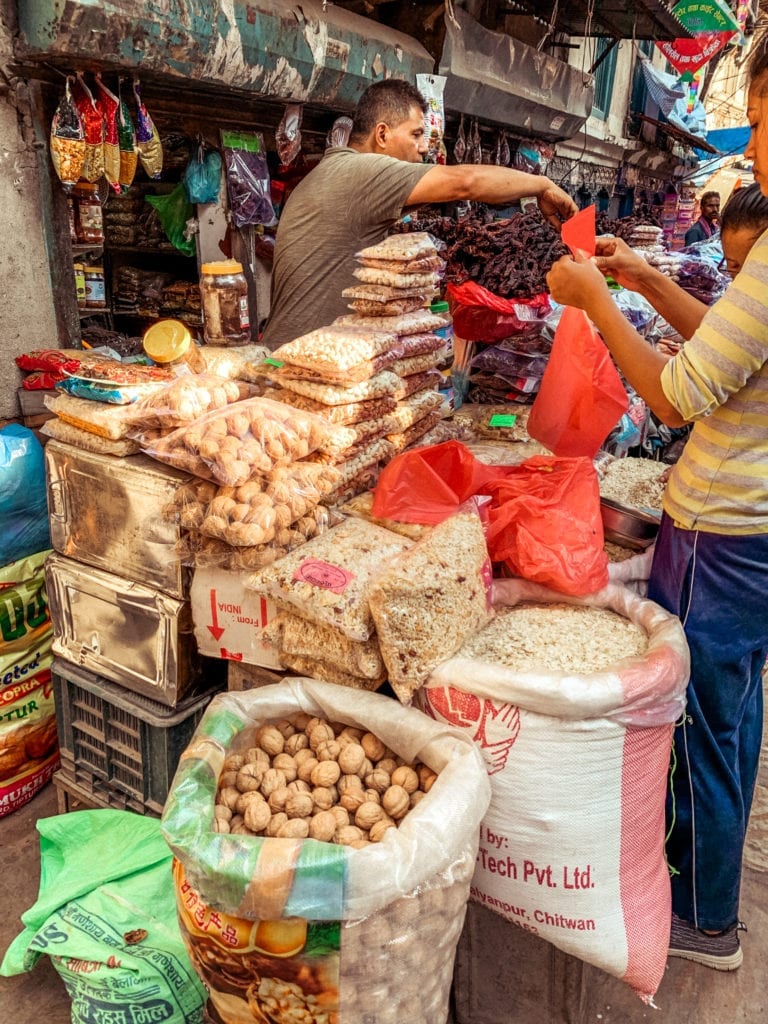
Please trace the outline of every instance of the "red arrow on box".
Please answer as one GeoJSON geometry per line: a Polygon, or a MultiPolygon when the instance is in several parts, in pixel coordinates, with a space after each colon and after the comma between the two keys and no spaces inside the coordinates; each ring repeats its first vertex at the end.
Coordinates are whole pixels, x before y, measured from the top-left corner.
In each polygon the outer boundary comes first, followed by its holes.
{"type": "Polygon", "coordinates": [[[226,629],[219,627],[217,618],[216,597],[216,591],[213,587],[210,591],[211,613],[212,625],[208,626],[207,627],[216,641],[219,641],[226,629]]]}

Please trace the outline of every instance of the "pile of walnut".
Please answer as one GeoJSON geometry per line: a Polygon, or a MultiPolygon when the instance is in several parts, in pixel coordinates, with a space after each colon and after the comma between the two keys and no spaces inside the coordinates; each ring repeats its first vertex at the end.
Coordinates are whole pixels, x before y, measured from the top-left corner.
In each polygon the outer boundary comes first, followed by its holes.
{"type": "Polygon", "coordinates": [[[256,728],[253,746],[241,754],[228,754],[219,781],[214,817],[214,832],[287,838],[309,838],[359,848],[381,841],[388,829],[395,828],[431,788],[438,774],[419,762],[410,767],[371,732],[300,713],[256,728]]]}

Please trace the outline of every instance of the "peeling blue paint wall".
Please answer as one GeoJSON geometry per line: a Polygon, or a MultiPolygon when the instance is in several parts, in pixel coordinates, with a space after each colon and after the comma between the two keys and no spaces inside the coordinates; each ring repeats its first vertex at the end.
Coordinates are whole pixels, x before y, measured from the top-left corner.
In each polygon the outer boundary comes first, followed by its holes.
{"type": "Polygon", "coordinates": [[[96,66],[166,75],[212,85],[222,85],[270,98],[327,104],[341,109],[353,107],[363,90],[372,82],[391,77],[415,81],[415,75],[434,71],[434,59],[415,39],[329,4],[326,12],[316,0],[269,3],[265,0],[153,0],[143,3],[132,0],[18,0],[20,35],[17,55],[21,58],[67,58],[96,66]]]}

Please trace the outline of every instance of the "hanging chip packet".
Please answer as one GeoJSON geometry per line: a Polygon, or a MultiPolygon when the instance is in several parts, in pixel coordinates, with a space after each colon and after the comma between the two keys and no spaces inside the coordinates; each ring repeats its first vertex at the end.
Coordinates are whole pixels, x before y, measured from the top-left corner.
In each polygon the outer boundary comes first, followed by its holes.
{"type": "Polygon", "coordinates": [[[119,105],[117,115],[117,124],[119,143],[120,162],[119,179],[121,192],[126,193],[133,182],[138,164],[138,153],[135,128],[128,104],[122,97],[120,93],[120,80],[118,80],[118,89],[119,105]]]}
{"type": "Polygon", "coordinates": [[[103,84],[100,73],[95,73],[96,93],[96,106],[102,115],[104,127],[104,141],[103,145],[105,176],[111,188],[119,194],[121,190],[120,179],[120,167],[121,163],[117,119],[117,115],[120,104],[118,98],[103,84]]]}
{"type": "Polygon", "coordinates": [[[55,171],[66,192],[70,191],[81,177],[85,161],[86,147],[84,127],[70,90],[70,77],[67,77],[64,96],[60,100],[52,121],[50,136],[50,152],[55,171]]]}
{"type": "Polygon", "coordinates": [[[96,183],[105,174],[104,151],[104,123],[102,113],[98,108],[93,95],[84,80],[82,72],[78,72],[72,88],[72,95],[84,128],[85,148],[85,158],[80,177],[90,183],[96,183]]]}
{"type": "Polygon", "coordinates": [[[161,177],[163,162],[163,153],[161,141],[155,125],[141,98],[139,78],[134,78],[133,83],[133,90],[137,106],[136,136],[139,159],[149,179],[157,180],[161,177]]]}

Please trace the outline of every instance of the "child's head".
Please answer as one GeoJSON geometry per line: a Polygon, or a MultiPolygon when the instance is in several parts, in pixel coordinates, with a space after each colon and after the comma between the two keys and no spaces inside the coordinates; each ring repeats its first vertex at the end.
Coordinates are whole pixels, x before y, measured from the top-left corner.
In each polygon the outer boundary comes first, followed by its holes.
{"type": "Polygon", "coordinates": [[[757,183],[734,191],[723,208],[720,217],[721,242],[724,254],[727,272],[733,277],[740,271],[754,243],[768,227],[768,197],[764,196],[759,185],[757,183]]]}

